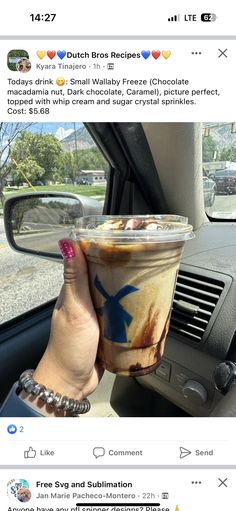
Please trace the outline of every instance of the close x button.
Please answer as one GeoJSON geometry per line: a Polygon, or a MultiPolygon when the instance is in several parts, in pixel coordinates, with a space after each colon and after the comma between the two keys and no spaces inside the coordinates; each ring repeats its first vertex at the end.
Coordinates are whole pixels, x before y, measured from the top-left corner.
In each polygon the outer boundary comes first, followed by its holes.
{"type": "Polygon", "coordinates": [[[162,379],[169,382],[170,380],[171,364],[168,362],[164,360],[163,360],[157,369],[156,368],[155,374],[161,378],[162,379]]]}
{"type": "Polygon", "coordinates": [[[224,478],[218,478],[218,487],[222,487],[222,486],[224,487],[228,487],[228,483],[227,485],[228,478],[226,477],[227,478],[222,479],[224,478]]]}
{"type": "Polygon", "coordinates": [[[219,58],[223,57],[228,58],[227,51],[228,53],[228,49],[223,49],[225,50],[219,49],[218,48],[219,55],[218,53],[218,58],[219,58]]]}

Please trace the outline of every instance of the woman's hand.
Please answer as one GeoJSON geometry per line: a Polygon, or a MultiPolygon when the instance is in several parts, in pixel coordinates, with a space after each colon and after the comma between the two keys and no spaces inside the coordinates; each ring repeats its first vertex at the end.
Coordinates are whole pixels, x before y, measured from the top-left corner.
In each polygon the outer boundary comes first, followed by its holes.
{"type": "MultiPolygon", "coordinates": [[[[96,358],[99,338],[99,327],[95,311],[92,302],[89,289],[87,266],[85,258],[78,244],[71,240],[60,240],[59,245],[64,258],[64,283],[53,312],[50,337],[46,350],[33,375],[34,380],[57,392],[72,398],[80,400],[92,393],[101,379],[103,372],[102,367],[96,362],[96,358]]],[[[27,400],[32,403],[32,397],[28,396],[27,400]]]]}

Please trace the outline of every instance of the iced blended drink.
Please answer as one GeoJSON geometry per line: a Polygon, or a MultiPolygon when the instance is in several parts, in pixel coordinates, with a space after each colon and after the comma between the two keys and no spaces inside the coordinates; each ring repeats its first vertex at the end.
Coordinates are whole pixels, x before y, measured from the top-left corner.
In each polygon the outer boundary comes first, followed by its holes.
{"type": "Polygon", "coordinates": [[[114,373],[127,376],[138,376],[147,374],[155,369],[160,363],[163,355],[165,342],[169,326],[172,302],[180,259],[185,241],[193,236],[192,231],[192,226],[188,224],[187,218],[173,215],[143,216],[93,216],[81,218],[78,222],[78,237],[80,245],[86,257],[88,265],[91,294],[100,325],[100,339],[98,351],[98,356],[104,368],[114,373]]]}

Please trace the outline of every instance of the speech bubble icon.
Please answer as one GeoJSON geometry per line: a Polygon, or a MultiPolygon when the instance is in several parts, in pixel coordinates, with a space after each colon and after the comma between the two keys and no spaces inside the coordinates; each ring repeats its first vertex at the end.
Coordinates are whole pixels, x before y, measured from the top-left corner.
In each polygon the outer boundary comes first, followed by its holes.
{"type": "Polygon", "coordinates": [[[94,458],[103,457],[105,454],[105,449],[102,447],[96,447],[94,448],[93,449],[93,455],[96,457],[94,458]]]}

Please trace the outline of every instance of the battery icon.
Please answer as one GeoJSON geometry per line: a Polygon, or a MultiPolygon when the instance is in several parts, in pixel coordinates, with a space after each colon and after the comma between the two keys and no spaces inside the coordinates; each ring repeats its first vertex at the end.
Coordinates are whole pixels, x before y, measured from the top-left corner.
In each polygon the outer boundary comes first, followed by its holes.
{"type": "Polygon", "coordinates": [[[206,22],[212,22],[216,21],[217,17],[215,13],[202,13],[201,16],[201,21],[206,22]]]}

